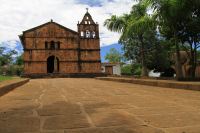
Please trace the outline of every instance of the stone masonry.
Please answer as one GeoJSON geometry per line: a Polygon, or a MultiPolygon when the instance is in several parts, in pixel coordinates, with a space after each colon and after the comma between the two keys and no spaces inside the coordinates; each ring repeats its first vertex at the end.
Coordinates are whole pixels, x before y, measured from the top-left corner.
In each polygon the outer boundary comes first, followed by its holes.
{"type": "Polygon", "coordinates": [[[137,85],[125,83],[120,83],[109,81],[104,81],[92,79],[68,79],[44,79],[30,80],[30,82],[24,85],[1,97],[0,98],[0,133],[200,133],[200,92],[196,91],[184,90],[137,85]]]}
{"type": "Polygon", "coordinates": [[[24,75],[28,77],[32,75],[63,74],[96,74],[101,73],[100,47],[99,30],[98,24],[94,22],[91,15],[87,11],[82,20],[77,26],[78,28],[78,32],[74,31],[63,26],[57,23],[52,20],[49,22],[31,29],[24,31],[22,35],[20,35],[20,39],[22,43],[24,50],[24,75]]]}

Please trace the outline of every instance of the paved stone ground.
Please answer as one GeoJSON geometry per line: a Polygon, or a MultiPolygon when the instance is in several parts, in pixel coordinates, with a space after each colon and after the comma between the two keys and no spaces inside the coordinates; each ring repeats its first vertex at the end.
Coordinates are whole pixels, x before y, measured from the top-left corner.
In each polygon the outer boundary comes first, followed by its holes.
{"type": "Polygon", "coordinates": [[[32,80],[28,83],[5,95],[0,98],[0,133],[200,133],[200,92],[196,91],[183,90],[137,85],[125,83],[121,83],[91,79],[39,79],[35,80],[32,80]]]}

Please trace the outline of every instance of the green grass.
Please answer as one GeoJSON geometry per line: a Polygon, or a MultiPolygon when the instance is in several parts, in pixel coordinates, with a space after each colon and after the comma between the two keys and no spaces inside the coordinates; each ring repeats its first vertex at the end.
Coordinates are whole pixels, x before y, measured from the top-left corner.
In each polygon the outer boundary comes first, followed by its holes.
{"type": "Polygon", "coordinates": [[[1,81],[10,80],[14,78],[10,76],[4,76],[0,75],[0,83],[1,81]]]}

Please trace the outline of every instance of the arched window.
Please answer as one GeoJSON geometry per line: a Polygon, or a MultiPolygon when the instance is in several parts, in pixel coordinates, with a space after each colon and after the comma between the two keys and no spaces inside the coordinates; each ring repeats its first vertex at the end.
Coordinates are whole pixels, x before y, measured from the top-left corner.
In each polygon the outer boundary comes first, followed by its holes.
{"type": "Polygon", "coordinates": [[[52,41],[50,43],[50,49],[55,49],[55,43],[56,42],[52,41]]]}
{"type": "Polygon", "coordinates": [[[32,51],[30,49],[29,54],[29,59],[33,60],[32,59],[32,51]]]}
{"type": "Polygon", "coordinates": [[[85,24],[87,24],[87,21],[85,21],[85,24]]]}
{"type": "Polygon", "coordinates": [[[48,43],[49,42],[45,41],[45,49],[48,49],[48,43]]]}
{"type": "Polygon", "coordinates": [[[92,34],[92,38],[95,38],[96,36],[96,34],[93,30],[92,34]]]}
{"type": "Polygon", "coordinates": [[[60,49],[60,41],[58,41],[57,44],[57,49],[60,49]]]}
{"type": "Polygon", "coordinates": [[[84,33],[85,32],[81,31],[81,37],[84,37],[84,33]]]}
{"type": "Polygon", "coordinates": [[[87,30],[86,33],[86,38],[90,38],[90,31],[87,30]]]}

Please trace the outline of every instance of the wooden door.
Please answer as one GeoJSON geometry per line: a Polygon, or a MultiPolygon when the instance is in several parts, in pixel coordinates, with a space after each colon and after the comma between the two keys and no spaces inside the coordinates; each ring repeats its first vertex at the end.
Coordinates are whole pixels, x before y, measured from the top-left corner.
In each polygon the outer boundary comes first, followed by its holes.
{"type": "Polygon", "coordinates": [[[105,69],[106,74],[113,75],[113,67],[111,66],[106,66],[105,69]]]}

